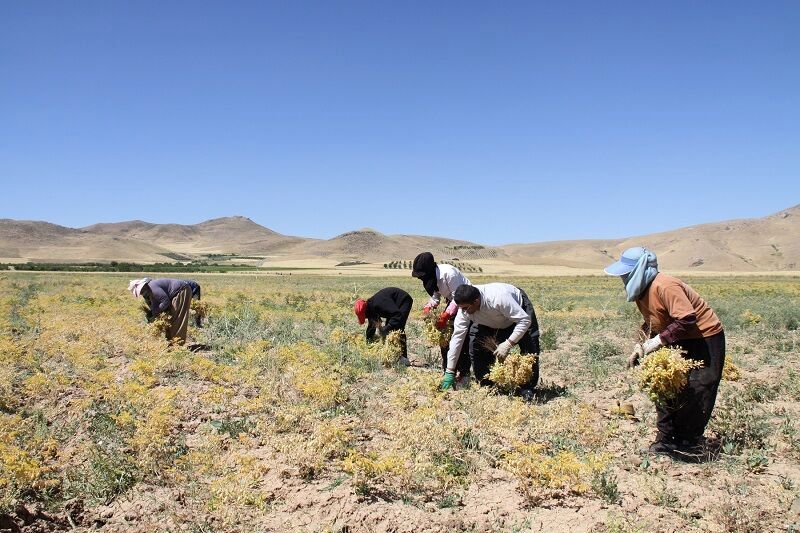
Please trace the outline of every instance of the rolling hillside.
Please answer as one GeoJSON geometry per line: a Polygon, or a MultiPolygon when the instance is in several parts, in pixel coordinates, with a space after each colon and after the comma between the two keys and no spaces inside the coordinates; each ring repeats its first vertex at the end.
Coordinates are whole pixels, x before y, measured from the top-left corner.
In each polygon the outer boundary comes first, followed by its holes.
{"type": "Polygon", "coordinates": [[[150,262],[201,259],[211,254],[233,254],[258,257],[282,262],[319,260],[331,265],[341,261],[360,261],[371,263],[411,259],[421,251],[431,251],[439,259],[458,259],[479,264],[483,261],[513,265],[535,265],[594,269],[601,268],[617,257],[626,247],[644,245],[657,251],[662,269],[688,271],[783,271],[800,269],[800,204],[764,218],[734,220],[686,227],[660,233],[617,239],[561,241],[491,247],[460,240],[418,235],[386,235],[369,228],[349,232],[324,240],[282,235],[241,216],[219,218],[192,225],[155,224],[137,220],[118,223],[103,223],[76,229],[35,221],[0,220],[0,262],[37,261],[41,262],[116,261],[150,262]]]}

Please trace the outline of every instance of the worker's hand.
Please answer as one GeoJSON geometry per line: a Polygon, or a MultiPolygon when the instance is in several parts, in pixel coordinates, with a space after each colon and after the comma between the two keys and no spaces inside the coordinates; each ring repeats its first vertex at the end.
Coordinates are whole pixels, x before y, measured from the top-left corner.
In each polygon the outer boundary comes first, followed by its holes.
{"type": "Polygon", "coordinates": [[[627,368],[631,369],[639,364],[641,358],[643,358],[645,354],[642,344],[638,343],[634,347],[633,351],[629,356],[627,364],[627,368]]]}
{"type": "Polygon", "coordinates": [[[443,375],[440,385],[439,389],[443,391],[452,388],[454,384],[455,378],[455,373],[450,371],[446,371],[443,375]]]}
{"type": "Polygon", "coordinates": [[[506,358],[513,345],[512,345],[510,341],[506,340],[499,344],[495,350],[494,350],[493,354],[498,360],[501,364],[506,358]]]}
{"type": "Polygon", "coordinates": [[[423,315],[428,315],[430,312],[432,308],[430,305],[426,305],[423,309],[423,315]]]}
{"type": "Polygon", "coordinates": [[[445,309],[439,316],[436,322],[435,327],[440,330],[445,329],[450,318],[449,314],[445,309]]]}
{"type": "Polygon", "coordinates": [[[656,336],[647,340],[642,344],[643,348],[644,356],[658,349],[664,345],[659,335],[656,336]]]}

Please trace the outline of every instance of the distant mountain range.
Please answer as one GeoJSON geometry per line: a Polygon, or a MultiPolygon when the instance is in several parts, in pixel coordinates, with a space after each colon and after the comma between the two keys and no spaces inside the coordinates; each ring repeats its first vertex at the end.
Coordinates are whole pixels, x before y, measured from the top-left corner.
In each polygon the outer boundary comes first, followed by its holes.
{"type": "Polygon", "coordinates": [[[560,241],[492,247],[461,240],[415,235],[385,235],[369,228],[348,232],[328,240],[282,235],[241,216],[219,218],[192,225],[154,224],[137,220],[118,223],[101,223],[78,229],[64,227],[46,222],[0,219],[0,262],[171,262],[231,255],[248,258],[256,264],[260,261],[318,260],[332,264],[347,261],[374,263],[411,259],[421,251],[431,251],[438,260],[455,259],[480,265],[482,261],[515,265],[539,265],[597,269],[617,258],[621,250],[631,246],[644,245],[656,251],[662,268],[685,271],[765,271],[800,270],[800,204],[764,218],[734,220],[687,227],[661,233],[617,239],[560,241]]]}

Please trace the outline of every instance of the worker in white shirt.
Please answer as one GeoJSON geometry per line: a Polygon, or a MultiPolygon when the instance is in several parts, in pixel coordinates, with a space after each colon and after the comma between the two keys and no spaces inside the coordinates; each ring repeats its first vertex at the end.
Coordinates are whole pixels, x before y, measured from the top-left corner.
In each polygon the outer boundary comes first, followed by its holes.
{"type": "MultiPolygon", "coordinates": [[[[457,268],[448,264],[439,264],[435,262],[434,257],[430,252],[423,252],[414,259],[412,267],[412,276],[421,280],[424,288],[430,297],[423,309],[423,313],[427,314],[440,305],[442,298],[445,298],[444,310],[439,314],[435,325],[440,330],[445,329],[448,324],[454,321],[459,309],[453,298],[453,294],[460,285],[471,285],[470,280],[457,268]]],[[[471,358],[470,353],[472,335],[469,335],[463,343],[457,362],[453,364],[456,372],[455,381],[463,385],[469,383],[470,378],[471,358]]],[[[448,346],[440,347],[442,359],[442,371],[447,370],[447,360],[448,346]]]]}
{"type": "Polygon", "coordinates": [[[533,354],[537,356],[533,365],[533,375],[529,383],[521,388],[520,393],[524,396],[531,394],[539,379],[539,332],[538,323],[533,306],[525,292],[513,285],[502,283],[490,283],[483,285],[463,285],[457,288],[454,294],[454,300],[460,310],[456,317],[448,354],[448,361],[440,388],[445,389],[452,387],[455,373],[455,364],[468,332],[469,323],[472,322],[476,327],[472,348],[474,375],[481,385],[492,385],[487,377],[490,368],[497,359],[502,363],[514,345],[519,345],[522,354],[533,354]],[[498,344],[494,350],[488,349],[486,340],[492,338],[498,344]]]}

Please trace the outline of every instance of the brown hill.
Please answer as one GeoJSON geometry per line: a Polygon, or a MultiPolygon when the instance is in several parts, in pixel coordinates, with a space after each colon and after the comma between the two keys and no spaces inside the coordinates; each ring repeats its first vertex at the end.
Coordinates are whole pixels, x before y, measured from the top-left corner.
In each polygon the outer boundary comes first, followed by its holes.
{"type": "Polygon", "coordinates": [[[181,257],[167,249],[134,239],[128,239],[107,235],[93,235],[80,230],[39,221],[17,221],[3,218],[0,222],[0,261],[24,261],[43,262],[58,261],[105,262],[109,261],[154,262],[172,261],[181,257]]]}
{"type": "Polygon", "coordinates": [[[83,228],[87,233],[109,235],[148,242],[184,254],[234,253],[242,255],[267,255],[309,240],[301,238],[282,235],[258,224],[246,217],[236,216],[209,220],[195,225],[165,224],[154,224],[141,221],[135,221],[106,224],[97,224],[83,228]]]}
{"type": "Polygon", "coordinates": [[[752,271],[797,270],[800,266],[800,205],[766,217],[757,219],[744,219],[686,227],[666,232],[615,240],[587,240],[508,245],[501,247],[515,264],[529,264],[560,265],[583,268],[600,268],[619,256],[622,251],[629,247],[643,245],[657,252],[661,267],[668,270],[727,271],[752,271]]]}
{"type": "Polygon", "coordinates": [[[643,245],[655,250],[664,269],[686,271],[763,271],[800,269],[800,205],[766,217],[697,225],[666,232],[622,239],[561,241],[488,247],[462,240],[416,235],[386,235],[369,228],[348,232],[327,240],[309,239],[279,234],[244,217],[224,217],[192,225],[154,224],[137,220],[110,224],[96,224],[78,230],[44,222],[0,220],[0,261],[120,261],[153,262],[194,258],[210,254],[233,254],[269,257],[271,261],[309,260],[382,262],[411,259],[421,251],[432,251],[436,258],[510,265],[538,265],[598,269],[615,259],[626,247],[643,245]]]}
{"type": "Polygon", "coordinates": [[[435,237],[411,235],[386,235],[369,228],[345,233],[328,240],[306,243],[298,247],[294,247],[292,251],[304,256],[332,258],[338,260],[357,260],[369,262],[383,262],[389,260],[410,260],[422,251],[431,251],[435,257],[446,259],[458,258],[462,260],[472,260],[482,258],[492,258],[497,256],[497,250],[466,241],[435,237]]]}

